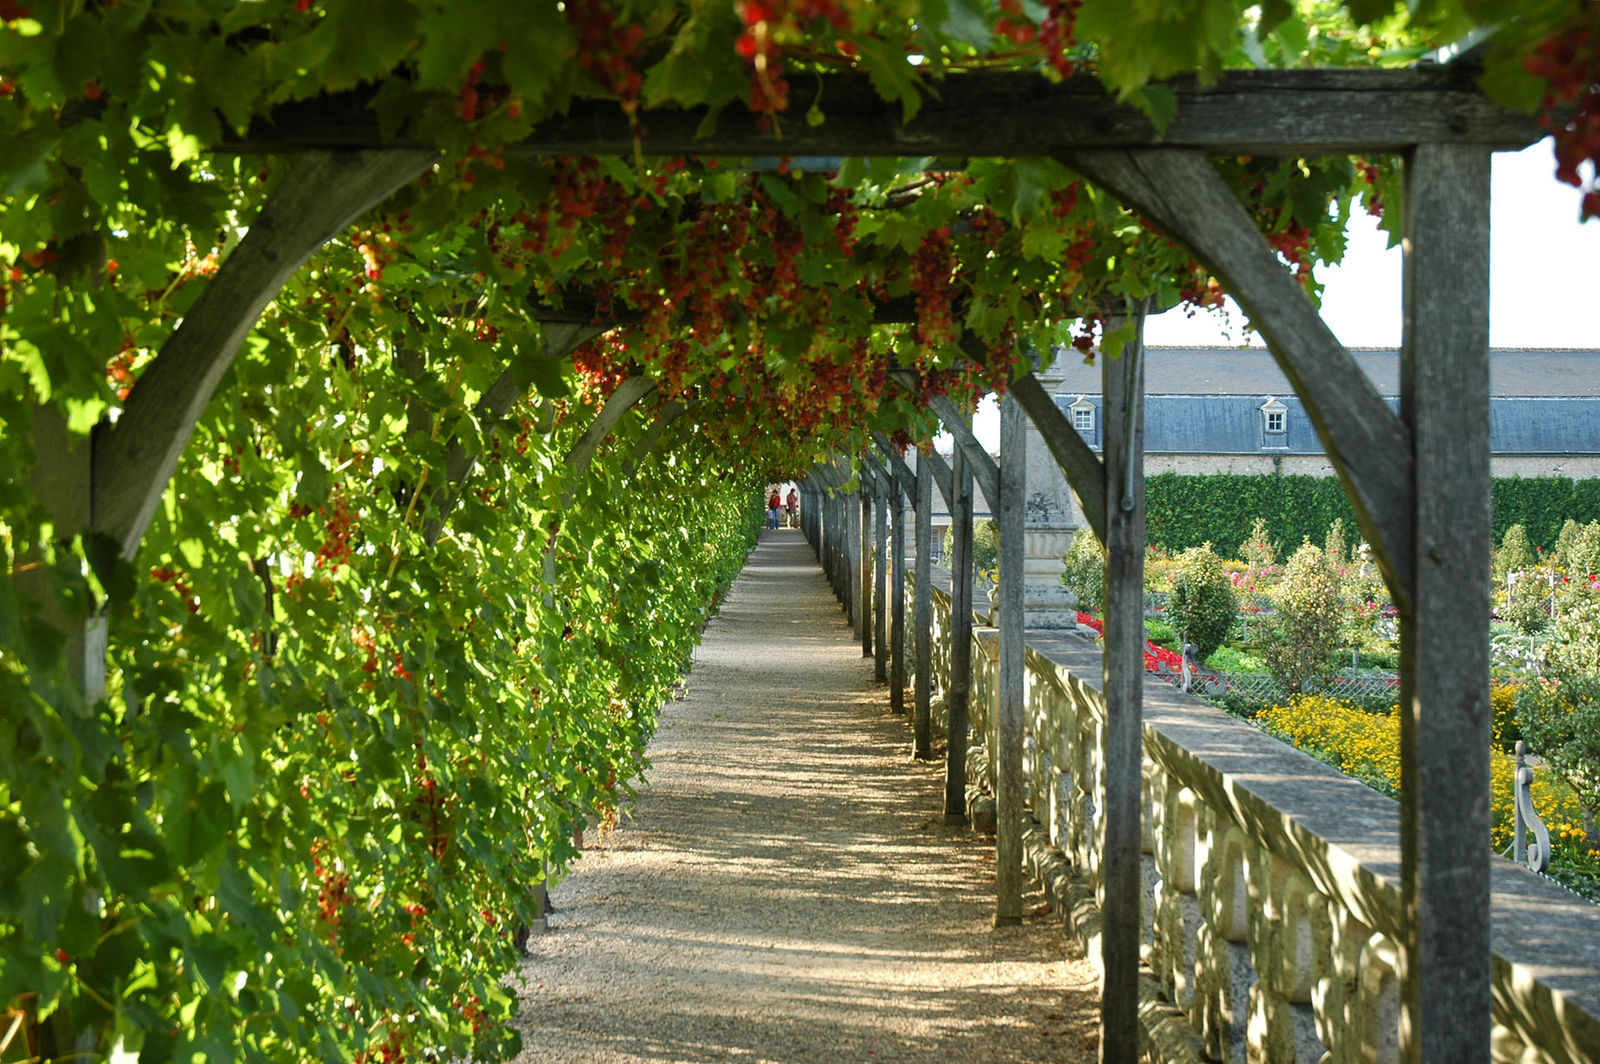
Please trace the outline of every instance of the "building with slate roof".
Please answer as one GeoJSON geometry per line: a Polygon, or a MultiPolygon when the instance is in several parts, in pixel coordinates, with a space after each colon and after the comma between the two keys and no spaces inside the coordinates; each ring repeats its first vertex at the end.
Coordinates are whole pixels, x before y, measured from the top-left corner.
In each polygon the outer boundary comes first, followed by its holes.
{"type": "MultiPolygon", "coordinates": [[[[1262,474],[1276,472],[1325,476],[1333,473],[1302,404],[1268,351],[1262,349],[1149,347],[1145,353],[1145,472],[1262,474]]],[[[1600,351],[1570,349],[1495,350],[1491,354],[1491,447],[1493,476],[1562,476],[1580,478],[1600,476],[1600,351]]],[[[1048,373],[1057,403],[1088,443],[1098,451],[1102,443],[1100,366],[1084,364],[1068,350],[1048,373]]],[[[1393,349],[1354,349],[1351,353],[1393,409],[1399,406],[1399,352],[1393,349]]]]}

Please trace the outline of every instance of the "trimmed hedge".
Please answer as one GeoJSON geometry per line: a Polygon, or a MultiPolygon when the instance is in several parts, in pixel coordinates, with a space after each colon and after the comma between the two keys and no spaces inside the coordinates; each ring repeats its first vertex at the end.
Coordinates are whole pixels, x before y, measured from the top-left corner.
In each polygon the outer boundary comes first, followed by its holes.
{"type": "MultiPolygon", "coordinates": [[[[1210,542],[1223,557],[1237,556],[1238,546],[1249,537],[1255,518],[1264,517],[1272,544],[1279,558],[1292,553],[1304,539],[1321,544],[1335,519],[1342,517],[1350,534],[1358,528],[1353,511],[1337,478],[1302,475],[1254,475],[1159,473],[1146,480],[1147,542],[1174,552],[1210,542]]],[[[1512,524],[1524,524],[1530,544],[1548,552],[1553,548],[1563,523],[1569,518],[1582,523],[1600,520],[1600,479],[1496,478],[1492,484],[1493,534],[1496,544],[1512,524]]]]}

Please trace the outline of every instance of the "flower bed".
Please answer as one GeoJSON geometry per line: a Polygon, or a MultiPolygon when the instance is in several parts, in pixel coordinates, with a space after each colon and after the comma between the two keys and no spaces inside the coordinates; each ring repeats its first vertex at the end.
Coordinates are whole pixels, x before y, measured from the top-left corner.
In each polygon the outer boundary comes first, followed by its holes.
{"type": "MultiPolygon", "coordinates": [[[[1397,796],[1400,788],[1400,717],[1395,713],[1372,713],[1334,698],[1321,695],[1302,695],[1261,712],[1254,721],[1266,731],[1376,789],[1397,796]]],[[[1552,846],[1552,876],[1593,900],[1600,902],[1600,849],[1591,846],[1583,829],[1583,809],[1574,792],[1554,773],[1536,770],[1531,788],[1535,808],[1549,829],[1552,846]]],[[[1498,749],[1490,750],[1492,820],[1491,843],[1498,852],[1506,849],[1512,842],[1515,759],[1509,754],[1498,749]]]]}

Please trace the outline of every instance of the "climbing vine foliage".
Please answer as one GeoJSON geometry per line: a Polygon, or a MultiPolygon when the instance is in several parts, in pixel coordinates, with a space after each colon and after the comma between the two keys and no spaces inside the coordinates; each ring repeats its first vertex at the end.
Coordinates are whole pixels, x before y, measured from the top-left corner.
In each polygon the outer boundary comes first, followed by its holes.
{"type": "MultiPolygon", "coordinates": [[[[1500,30],[1485,76],[1501,97],[1560,107],[1563,178],[1588,182],[1587,6],[1572,2],[1391,5],[1197,0],[1143,7],[1116,0],[541,0],[537,2],[0,0],[0,752],[0,1040],[0,1058],[289,1061],[501,1058],[512,1053],[516,932],[537,919],[531,886],[571,864],[573,825],[614,814],[645,766],[643,747],[704,620],[753,540],[762,485],[885,432],[902,447],[932,434],[927,398],[1004,388],[1032,349],[1115,352],[1126,337],[1104,323],[1134,302],[1217,306],[1221,287],[1188,253],[1054,159],[788,159],[782,131],[831,122],[831,99],[791,109],[792,91],[851,69],[910,119],[952,79],[977,69],[1097,79],[1162,124],[1173,106],[1160,78],[1237,68],[1404,64],[1475,29],[1500,30]],[[249,235],[274,231],[261,212],[304,190],[306,159],[241,151],[241,139],[328,93],[432,154],[416,178],[316,239],[237,345],[219,338],[201,391],[171,440],[117,434],[197,377],[158,370],[218,313],[206,294],[251,269],[249,235]],[[753,112],[780,145],[767,160],[646,156],[640,147],[653,115],[700,105],[717,117],[753,112]],[[174,442],[182,454],[131,544],[106,534],[92,503],[127,453],[174,442]],[[637,145],[621,158],[533,155],[517,147],[536,129],[594,100],[616,109],[637,145]]],[[[1393,159],[1237,157],[1216,164],[1283,262],[1314,299],[1318,264],[1338,260],[1350,211],[1384,212],[1400,193],[1393,159]]]]}

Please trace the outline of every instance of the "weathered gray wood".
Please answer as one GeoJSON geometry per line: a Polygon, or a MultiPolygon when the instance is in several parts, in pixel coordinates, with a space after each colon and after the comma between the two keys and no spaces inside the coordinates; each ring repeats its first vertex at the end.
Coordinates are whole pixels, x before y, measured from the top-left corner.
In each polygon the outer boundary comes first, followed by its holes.
{"type": "Polygon", "coordinates": [[[993,459],[974,435],[967,417],[945,396],[934,396],[929,399],[929,406],[955,440],[957,450],[961,452],[978,487],[983,493],[991,511],[998,511],[999,479],[998,469],[993,459]]]}
{"type": "Polygon", "coordinates": [[[1106,497],[1103,464],[1073,426],[1038,379],[1030,373],[1011,382],[1009,391],[1017,400],[1035,426],[1078,499],[1092,530],[1104,542],[1106,497]]]}
{"type": "Polygon", "coordinates": [[[1398,606],[1410,591],[1414,569],[1411,503],[1413,472],[1410,433],[1320,317],[1306,293],[1292,277],[1211,163],[1201,155],[1183,152],[1078,152],[1062,160],[1119,197],[1174,239],[1184,242],[1218,277],[1251,318],[1302,401],[1339,476],[1398,606]]]}
{"type": "Polygon", "coordinates": [[[661,406],[625,464],[625,471],[630,475],[636,471],[643,460],[658,444],[666,432],[670,428],[692,408],[692,404],[677,400],[669,400],[661,406]]]}
{"type": "Polygon", "coordinates": [[[233,358],[266,305],[307,258],[329,238],[395,190],[425,171],[438,156],[434,150],[310,153],[297,161],[250,225],[247,235],[228,257],[132,389],[117,421],[98,426],[93,441],[93,519],[95,531],[113,538],[124,557],[132,558],[197,422],[233,358]]]}
{"type": "Polygon", "coordinates": [[[858,531],[857,538],[859,591],[857,600],[859,605],[859,634],[864,658],[873,655],[873,621],[874,595],[872,525],[872,493],[869,483],[870,474],[863,471],[859,492],[858,531]]]}
{"type": "Polygon", "coordinates": [[[946,693],[948,720],[948,739],[945,788],[945,823],[962,823],[968,820],[966,801],[966,750],[968,742],[969,702],[971,687],[972,619],[972,477],[961,448],[952,452],[950,504],[952,543],[951,561],[952,593],[950,663],[950,686],[946,693]]]}
{"type": "Polygon", "coordinates": [[[908,499],[914,506],[915,486],[897,449],[882,434],[874,434],[872,439],[890,468],[889,489],[890,522],[892,530],[890,546],[888,653],[889,658],[888,681],[890,689],[890,708],[892,713],[902,714],[906,711],[904,693],[906,678],[905,645],[905,600],[906,562],[905,510],[908,499]]]}
{"type": "Polygon", "coordinates": [[[993,770],[997,810],[997,889],[995,927],[1021,923],[1025,786],[1023,776],[1023,741],[1025,708],[1024,585],[1024,504],[1026,496],[1026,460],[1025,413],[1018,402],[1008,399],[1001,402],[1001,456],[999,474],[998,534],[1000,550],[1000,581],[997,745],[993,770]]]}
{"type": "Polygon", "coordinates": [[[874,633],[874,678],[879,682],[888,683],[889,572],[888,543],[888,508],[893,489],[890,477],[884,469],[874,461],[874,485],[873,498],[875,559],[874,570],[874,609],[873,613],[874,633]]]}
{"type": "Polygon", "coordinates": [[[887,437],[880,433],[873,433],[872,437],[880,452],[888,463],[896,484],[910,505],[916,505],[916,476],[909,467],[897,449],[887,437]]]}
{"type": "Polygon", "coordinates": [[[1142,749],[1144,498],[1143,454],[1141,338],[1119,359],[1102,359],[1103,423],[1107,509],[1106,610],[1104,620],[1103,688],[1107,717],[1102,739],[1105,791],[1097,827],[1100,832],[1102,933],[1101,1061],[1130,1063],[1139,1059],[1138,982],[1142,887],[1140,868],[1142,749]],[[1134,471],[1131,494],[1127,493],[1129,467],[1134,471]]]}
{"type": "Polygon", "coordinates": [[[905,520],[906,498],[897,478],[890,496],[892,531],[890,550],[892,565],[890,577],[891,601],[889,632],[890,656],[889,678],[891,711],[898,714],[906,713],[905,698],[906,673],[905,636],[906,533],[905,520]]]}
{"type": "Polygon", "coordinates": [[[1485,751],[1490,745],[1489,673],[1490,559],[1489,350],[1490,152],[1467,145],[1422,145],[1406,160],[1404,295],[1401,383],[1402,411],[1416,449],[1415,589],[1401,617],[1402,894],[1408,914],[1402,971],[1402,1057],[1423,1064],[1487,1064],[1490,1058],[1491,973],[1490,924],[1490,779],[1485,751]]]}
{"type": "MultiPolygon", "coordinates": [[[[915,119],[903,122],[900,103],[882,101],[864,74],[845,73],[795,79],[789,94],[789,114],[804,115],[815,101],[828,120],[814,127],[798,121],[769,129],[744,108],[727,108],[710,120],[704,107],[640,112],[635,120],[612,101],[577,100],[510,151],[526,155],[725,155],[922,156],[1039,155],[1076,147],[1176,146],[1224,154],[1296,154],[1396,150],[1424,142],[1472,141],[1509,149],[1524,147],[1543,134],[1531,117],[1492,104],[1476,87],[1472,68],[1436,66],[1401,70],[1232,70],[1204,88],[1193,78],[1172,79],[1177,114],[1161,132],[1136,107],[1116,102],[1092,73],[1055,83],[1032,72],[962,72],[946,78],[925,94],[915,119]]],[[[402,147],[419,143],[406,128],[385,142],[369,104],[372,88],[282,105],[222,150],[275,153],[309,148],[402,147]]]]}
{"type": "Polygon", "coordinates": [[[918,453],[919,469],[925,461],[931,479],[937,486],[948,510],[953,514],[953,477],[951,465],[945,462],[943,458],[934,451],[930,441],[926,453],[918,453]]]}
{"type": "Polygon", "coordinates": [[[640,402],[655,392],[658,383],[648,376],[637,374],[622,380],[588,424],[583,434],[566,455],[565,460],[574,477],[574,484],[563,496],[563,507],[570,507],[576,492],[576,481],[582,477],[601,445],[622,418],[640,402]]]}
{"type": "Polygon", "coordinates": [[[913,724],[914,758],[925,760],[932,758],[931,687],[932,650],[931,554],[932,544],[931,526],[932,504],[932,490],[930,466],[919,453],[916,467],[915,554],[915,591],[913,624],[915,645],[914,714],[913,724]]]}

